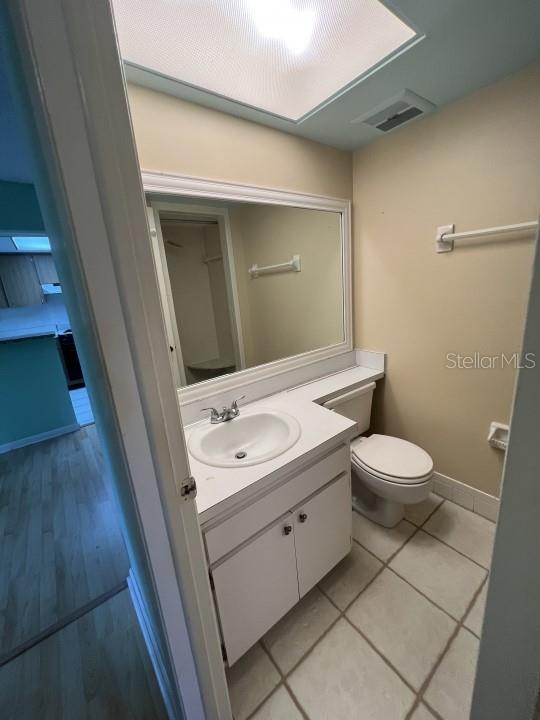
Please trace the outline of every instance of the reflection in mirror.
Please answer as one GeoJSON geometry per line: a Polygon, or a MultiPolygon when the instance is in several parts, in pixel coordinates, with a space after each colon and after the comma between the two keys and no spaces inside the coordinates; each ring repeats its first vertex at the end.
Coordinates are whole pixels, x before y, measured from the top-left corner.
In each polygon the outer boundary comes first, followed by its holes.
{"type": "Polygon", "coordinates": [[[205,201],[165,202],[152,198],[151,203],[159,245],[156,258],[163,268],[165,306],[169,312],[171,331],[171,348],[176,348],[179,382],[188,385],[258,365],[341,343],[344,337],[341,213],[296,207],[232,202],[209,204],[205,201]]]}

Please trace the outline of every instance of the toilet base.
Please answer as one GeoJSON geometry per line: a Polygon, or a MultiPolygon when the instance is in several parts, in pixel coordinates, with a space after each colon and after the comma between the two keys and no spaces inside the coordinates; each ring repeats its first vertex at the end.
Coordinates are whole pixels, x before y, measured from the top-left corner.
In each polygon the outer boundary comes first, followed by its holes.
{"type": "Polygon", "coordinates": [[[379,525],[389,528],[396,526],[404,517],[405,513],[405,509],[404,504],[382,498],[373,495],[369,503],[364,502],[362,497],[353,495],[352,500],[353,508],[358,512],[379,525]]]}

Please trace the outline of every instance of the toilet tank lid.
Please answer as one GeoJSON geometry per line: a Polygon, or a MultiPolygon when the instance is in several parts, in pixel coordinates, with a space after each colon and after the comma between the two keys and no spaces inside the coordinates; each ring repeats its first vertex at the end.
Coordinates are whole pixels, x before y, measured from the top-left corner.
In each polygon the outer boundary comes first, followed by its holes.
{"type": "Polygon", "coordinates": [[[433,471],[433,462],[428,453],[413,443],[391,436],[374,434],[368,437],[359,437],[351,443],[351,452],[359,462],[377,474],[381,473],[387,476],[405,479],[421,478],[433,471]]]}

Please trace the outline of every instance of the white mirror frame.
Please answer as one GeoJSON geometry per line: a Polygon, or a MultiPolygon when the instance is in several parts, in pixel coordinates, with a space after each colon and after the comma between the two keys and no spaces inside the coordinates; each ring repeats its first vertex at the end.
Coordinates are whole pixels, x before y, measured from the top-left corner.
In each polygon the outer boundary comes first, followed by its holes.
{"type": "MultiPolygon", "coordinates": [[[[341,213],[343,312],[344,340],[339,343],[238,371],[189,386],[179,388],[179,399],[181,404],[195,402],[209,396],[234,390],[248,383],[266,379],[285,372],[352,351],[352,293],[351,270],[351,204],[348,200],[224,182],[173,174],[142,171],[143,188],[146,194],[176,196],[180,199],[199,198],[296,207],[341,213]]],[[[164,308],[168,307],[169,301],[167,297],[162,297],[164,308]]]]}

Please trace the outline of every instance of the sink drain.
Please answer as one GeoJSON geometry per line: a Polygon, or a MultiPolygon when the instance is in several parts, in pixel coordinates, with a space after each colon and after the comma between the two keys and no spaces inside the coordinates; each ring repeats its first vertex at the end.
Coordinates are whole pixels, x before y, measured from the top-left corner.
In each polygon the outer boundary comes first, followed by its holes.
{"type": "Polygon", "coordinates": [[[246,458],[247,454],[245,451],[237,451],[239,452],[235,453],[235,458],[239,460],[246,458]]]}

